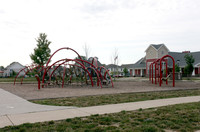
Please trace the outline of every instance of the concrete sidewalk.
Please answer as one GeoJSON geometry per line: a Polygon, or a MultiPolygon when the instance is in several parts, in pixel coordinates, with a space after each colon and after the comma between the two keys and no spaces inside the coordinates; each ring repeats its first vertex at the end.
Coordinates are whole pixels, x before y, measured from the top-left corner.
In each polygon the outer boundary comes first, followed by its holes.
{"type": "Polygon", "coordinates": [[[32,103],[24,99],[13,94],[2,89],[0,89],[0,116],[14,114],[26,113],[44,111],[48,111],[55,110],[66,109],[73,108],[75,107],[53,106],[41,105],[32,103]]]}
{"type": "MultiPolygon", "coordinates": [[[[189,97],[185,97],[175,98],[165,99],[153,100],[136,102],[126,103],[116,104],[97,106],[87,107],[77,108],[59,107],[54,107],[58,110],[53,110],[51,109],[50,111],[46,110],[34,111],[36,112],[30,111],[22,111],[24,112],[17,111],[17,113],[13,113],[0,116],[0,128],[11,125],[19,125],[25,123],[31,123],[47,121],[56,120],[61,120],[69,118],[80,117],[89,116],[95,114],[115,113],[123,110],[128,111],[136,110],[141,108],[144,109],[158,107],[170,105],[185,103],[195,102],[199,102],[200,100],[200,96],[193,96],[189,97]]],[[[0,93],[2,92],[1,90],[0,93]]]]}

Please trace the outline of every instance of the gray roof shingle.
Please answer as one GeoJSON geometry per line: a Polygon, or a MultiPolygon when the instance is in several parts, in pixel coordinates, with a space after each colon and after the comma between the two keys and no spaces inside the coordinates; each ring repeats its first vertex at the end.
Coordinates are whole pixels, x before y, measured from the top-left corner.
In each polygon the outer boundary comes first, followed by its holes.
{"type": "Polygon", "coordinates": [[[136,62],[133,66],[135,68],[146,68],[146,58],[144,57],[142,58],[136,62]]]}
{"type": "Polygon", "coordinates": [[[157,44],[159,45],[155,44],[152,44],[153,47],[158,50],[160,47],[164,45],[165,44],[157,44]]]}
{"type": "MultiPolygon", "coordinates": [[[[191,54],[194,58],[195,60],[194,65],[199,64],[200,62],[200,51],[198,52],[185,53],[179,52],[169,52],[169,55],[173,57],[175,61],[175,63],[176,65],[179,61],[179,67],[184,67],[188,64],[186,64],[184,56],[187,54],[191,54]]],[[[173,64],[171,59],[169,59],[168,64],[171,68],[172,67],[172,63],[173,64]]]]}

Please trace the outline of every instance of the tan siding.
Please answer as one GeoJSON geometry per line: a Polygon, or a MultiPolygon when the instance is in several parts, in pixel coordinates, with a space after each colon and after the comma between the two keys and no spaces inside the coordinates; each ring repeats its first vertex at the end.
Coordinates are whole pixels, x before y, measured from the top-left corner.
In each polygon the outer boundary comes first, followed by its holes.
{"type": "Polygon", "coordinates": [[[168,55],[168,51],[166,47],[163,46],[159,49],[158,54],[158,58],[162,58],[164,55],[168,55]]]}
{"type": "Polygon", "coordinates": [[[157,58],[157,51],[152,47],[150,47],[146,52],[146,59],[153,59],[157,58]]]}

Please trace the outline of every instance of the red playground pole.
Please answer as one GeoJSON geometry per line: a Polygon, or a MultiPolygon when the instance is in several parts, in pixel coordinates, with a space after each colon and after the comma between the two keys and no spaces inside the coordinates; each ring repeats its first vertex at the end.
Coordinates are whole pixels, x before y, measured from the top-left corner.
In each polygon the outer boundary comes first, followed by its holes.
{"type": "Polygon", "coordinates": [[[152,72],[152,85],[153,83],[153,63],[151,63],[152,70],[151,74],[152,72]]]}
{"type": "Polygon", "coordinates": [[[36,73],[35,78],[37,79],[38,83],[38,90],[40,90],[40,79],[38,75],[36,73]]]}
{"type": "Polygon", "coordinates": [[[155,84],[157,84],[157,78],[156,80],[157,76],[157,71],[156,73],[157,66],[157,62],[155,60],[155,84]]]}
{"type": "MultiPolygon", "coordinates": [[[[175,62],[173,57],[169,55],[167,55],[163,56],[160,60],[160,85],[161,87],[162,79],[162,61],[165,60],[163,59],[168,57],[172,59],[173,63],[173,74],[172,72],[173,76],[173,87],[175,87],[175,62]]],[[[166,71],[167,73],[167,68],[166,71]]],[[[167,63],[166,62],[166,64],[167,64],[167,63]]]]}
{"type": "MultiPolygon", "coordinates": [[[[167,64],[168,66],[167,60],[165,60],[166,68],[166,78],[168,75],[168,69],[167,64]]],[[[168,80],[166,80],[166,85],[168,85],[168,80]]]]}
{"type": "Polygon", "coordinates": [[[149,81],[151,81],[151,63],[149,66],[149,81]]]}

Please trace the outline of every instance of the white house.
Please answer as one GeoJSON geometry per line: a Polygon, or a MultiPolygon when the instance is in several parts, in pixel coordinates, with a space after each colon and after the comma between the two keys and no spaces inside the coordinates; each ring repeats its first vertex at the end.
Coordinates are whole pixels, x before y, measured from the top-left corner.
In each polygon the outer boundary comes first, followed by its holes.
{"type": "MultiPolygon", "coordinates": [[[[13,75],[13,72],[17,73],[16,74],[22,69],[26,67],[22,65],[18,62],[13,62],[5,68],[3,75],[3,77],[9,77],[13,75]]],[[[20,72],[19,76],[22,76],[26,73],[23,71],[21,72],[20,72]]]]}

